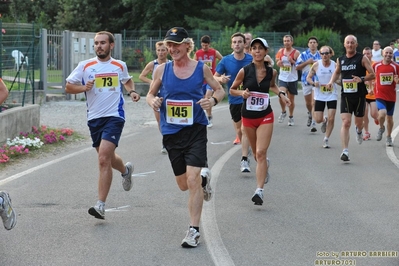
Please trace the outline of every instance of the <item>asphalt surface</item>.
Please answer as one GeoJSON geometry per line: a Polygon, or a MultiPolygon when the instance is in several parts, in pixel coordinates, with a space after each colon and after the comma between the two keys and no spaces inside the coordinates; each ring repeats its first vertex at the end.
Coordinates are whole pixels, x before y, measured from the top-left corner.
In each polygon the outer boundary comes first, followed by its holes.
{"type": "MultiPolygon", "coordinates": [[[[205,202],[202,216],[200,245],[194,249],[183,249],[180,245],[188,225],[187,192],[181,192],[176,185],[168,158],[160,152],[161,138],[151,109],[147,106],[143,97],[139,103],[126,102],[127,121],[117,152],[126,161],[132,161],[135,167],[133,189],[127,193],[123,190],[119,173],[114,170],[114,180],[107,200],[105,220],[97,220],[86,212],[97,201],[97,183],[98,171],[96,154],[88,137],[84,102],[51,102],[41,106],[41,124],[53,127],[70,127],[87,138],[50,154],[9,167],[0,173],[0,188],[10,193],[18,218],[17,226],[11,231],[1,230],[0,265],[227,265],[335,265],[399,265],[398,251],[399,235],[398,219],[399,209],[398,138],[394,139],[394,148],[385,148],[385,135],[382,141],[376,141],[377,126],[370,122],[371,140],[357,145],[353,125],[349,147],[351,162],[345,163],[340,160],[341,149],[339,135],[341,123],[337,112],[335,127],[330,138],[331,149],[322,149],[323,134],[319,131],[312,134],[306,124],[306,113],[301,92],[296,98],[295,125],[289,128],[286,120],[280,124],[276,121],[280,111],[277,99],[272,98],[275,120],[273,138],[268,154],[271,161],[271,180],[265,187],[265,197],[263,206],[254,206],[251,199],[256,187],[255,174],[256,164],[251,156],[251,173],[240,173],[241,146],[231,144],[235,137],[226,102],[214,107],[214,127],[208,131],[208,157],[212,174],[213,200],[205,202]]],[[[398,126],[398,114],[393,117],[398,126]]]]}

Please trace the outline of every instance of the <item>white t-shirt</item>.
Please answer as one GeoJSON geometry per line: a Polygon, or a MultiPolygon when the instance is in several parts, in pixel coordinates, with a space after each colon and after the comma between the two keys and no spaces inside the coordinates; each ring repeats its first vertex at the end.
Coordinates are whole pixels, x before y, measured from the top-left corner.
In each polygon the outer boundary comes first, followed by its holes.
{"type": "Polygon", "coordinates": [[[127,67],[125,62],[111,58],[108,62],[101,62],[96,57],[88,60],[81,61],[68,77],[66,81],[73,84],[85,84],[89,81],[95,80],[93,88],[89,91],[85,92],[87,109],[87,117],[88,121],[102,117],[119,117],[125,119],[124,108],[123,85],[132,78],[128,73],[127,67]]]}
{"type": "Polygon", "coordinates": [[[337,100],[338,98],[338,93],[337,86],[334,82],[332,89],[331,90],[327,90],[326,86],[329,82],[334,72],[336,67],[336,63],[334,61],[330,60],[330,65],[329,67],[325,67],[322,62],[322,60],[318,60],[318,67],[316,72],[316,76],[318,80],[319,84],[319,87],[315,88],[314,91],[314,99],[320,101],[330,101],[337,100]]]}
{"type": "Polygon", "coordinates": [[[372,51],[372,61],[377,62],[381,62],[379,61],[383,60],[382,53],[382,49],[380,49],[376,51],[373,48],[372,51]]]}

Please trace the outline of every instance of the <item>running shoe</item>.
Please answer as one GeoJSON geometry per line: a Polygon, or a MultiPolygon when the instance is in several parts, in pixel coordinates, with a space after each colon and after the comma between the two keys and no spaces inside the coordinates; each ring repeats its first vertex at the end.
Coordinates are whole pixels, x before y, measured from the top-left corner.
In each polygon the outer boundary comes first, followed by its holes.
{"type": "Polygon", "coordinates": [[[377,134],[376,140],[379,141],[382,139],[382,136],[385,131],[385,126],[381,127],[383,128],[380,127],[377,134]]]}
{"type": "Polygon", "coordinates": [[[98,219],[105,219],[105,212],[104,205],[96,204],[95,206],[91,207],[88,211],[88,213],[98,219]]]}
{"type": "Polygon", "coordinates": [[[238,136],[236,136],[236,138],[233,143],[235,145],[239,145],[240,144],[240,140],[238,136]]]}
{"type": "Polygon", "coordinates": [[[324,116],[324,119],[321,126],[321,132],[324,133],[326,132],[327,122],[328,121],[326,116],[325,118],[324,116]]]}
{"type": "Polygon", "coordinates": [[[343,151],[340,158],[341,158],[342,161],[350,161],[349,155],[348,151],[343,151]]]}
{"type": "Polygon", "coordinates": [[[189,228],[184,239],[182,241],[181,246],[187,248],[193,248],[198,246],[199,242],[200,234],[197,230],[193,228],[189,228]]]}
{"type": "Polygon", "coordinates": [[[328,140],[329,139],[324,139],[323,142],[323,148],[330,148],[330,146],[328,140]]]}
{"type": "Polygon", "coordinates": [[[370,140],[371,135],[370,134],[369,132],[365,132],[364,136],[363,137],[364,142],[365,141],[370,140]]]}
{"type": "Polygon", "coordinates": [[[393,145],[392,137],[390,136],[388,136],[386,140],[386,146],[388,147],[392,147],[393,145]]]}
{"type": "Polygon", "coordinates": [[[162,145],[161,153],[163,154],[167,154],[167,151],[165,147],[163,146],[162,145]]]}
{"type": "Polygon", "coordinates": [[[246,173],[251,171],[250,169],[250,165],[249,160],[241,160],[241,166],[240,168],[241,172],[246,173]]]}
{"type": "Polygon", "coordinates": [[[289,117],[288,126],[293,126],[294,124],[294,118],[293,117],[289,117]]]}
{"type": "Polygon", "coordinates": [[[362,131],[358,132],[358,128],[356,127],[355,126],[356,134],[356,140],[359,145],[362,144],[363,140],[363,135],[362,131]]]}
{"type": "Polygon", "coordinates": [[[317,132],[316,124],[317,123],[313,122],[311,124],[311,130],[310,131],[314,133],[315,132],[317,132]]]}
{"type": "Polygon", "coordinates": [[[125,191],[129,191],[132,187],[133,184],[132,179],[132,174],[134,169],[133,165],[129,162],[128,161],[125,165],[125,166],[128,171],[128,173],[124,175],[123,173],[122,176],[122,185],[125,191]]]}
{"type": "Polygon", "coordinates": [[[259,189],[258,188],[255,192],[255,193],[252,198],[252,200],[254,203],[254,205],[262,205],[263,203],[263,190],[259,189]]]}
{"type": "Polygon", "coordinates": [[[278,120],[279,123],[282,123],[284,120],[286,116],[286,112],[282,112],[279,117],[278,120]]]}
{"type": "Polygon", "coordinates": [[[212,197],[212,190],[210,184],[211,177],[211,173],[209,169],[210,168],[202,168],[201,171],[201,175],[202,179],[206,179],[205,184],[205,186],[203,186],[204,200],[206,201],[210,201],[212,197]]]}
{"type": "Polygon", "coordinates": [[[270,167],[270,162],[269,158],[265,159],[267,160],[267,164],[268,168],[267,169],[266,178],[264,184],[267,184],[268,183],[270,179],[270,175],[269,171],[270,167]]]}
{"type": "Polygon", "coordinates": [[[310,126],[312,122],[312,117],[310,113],[308,112],[307,127],[311,127],[310,126]]]}
{"type": "Polygon", "coordinates": [[[3,200],[2,206],[1,204],[0,207],[0,215],[2,219],[3,223],[4,226],[6,230],[10,230],[13,229],[16,224],[17,221],[15,212],[11,205],[11,199],[8,193],[6,192],[0,191],[0,196],[3,200]]]}
{"type": "Polygon", "coordinates": [[[212,119],[213,121],[212,116],[209,116],[208,119],[208,125],[207,126],[208,128],[212,128],[213,126],[212,119]]]}

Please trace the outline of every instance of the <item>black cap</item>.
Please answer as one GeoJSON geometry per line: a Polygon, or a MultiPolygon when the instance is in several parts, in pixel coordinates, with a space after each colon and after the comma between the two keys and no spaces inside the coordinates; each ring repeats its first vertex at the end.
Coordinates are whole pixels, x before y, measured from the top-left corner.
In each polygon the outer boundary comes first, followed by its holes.
{"type": "Polygon", "coordinates": [[[168,42],[181,43],[187,38],[188,38],[188,34],[186,30],[184,28],[180,27],[173,27],[166,33],[164,41],[168,42]]]}

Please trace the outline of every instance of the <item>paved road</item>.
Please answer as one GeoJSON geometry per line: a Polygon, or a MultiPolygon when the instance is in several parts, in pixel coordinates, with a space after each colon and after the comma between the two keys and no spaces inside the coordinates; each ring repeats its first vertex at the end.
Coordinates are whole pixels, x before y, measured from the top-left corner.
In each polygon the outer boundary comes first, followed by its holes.
{"type": "MultiPolygon", "coordinates": [[[[399,229],[398,225],[399,207],[398,151],[399,143],[395,138],[393,148],[385,148],[385,141],[375,142],[376,125],[371,125],[372,140],[357,145],[353,128],[349,147],[351,162],[343,163],[339,158],[341,151],[339,136],[340,119],[338,113],[336,126],[330,139],[331,149],[322,149],[322,133],[309,133],[302,94],[298,97],[294,127],[276,123],[269,153],[272,179],[265,189],[264,206],[254,206],[250,199],[256,187],[254,170],[256,165],[252,160],[252,173],[246,174],[239,173],[240,147],[232,145],[234,134],[226,104],[219,104],[214,111],[214,127],[209,130],[209,159],[212,172],[212,184],[215,194],[211,201],[204,204],[201,228],[201,245],[195,249],[182,249],[180,243],[188,226],[187,205],[187,194],[178,191],[168,159],[160,153],[161,139],[151,111],[144,102],[127,104],[128,116],[124,133],[117,151],[126,160],[131,160],[135,166],[133,189],[129,192],[123,191],[119,175],[114,171],[114,180],[107,203],[106,221],[97,220],[87,214],[87,210],[97,199],[97,179],[96,154],[87,140],[49,155],[29,161],[0,173],[0,188],[10,192],[18,217],[17,226],[12,231],[0,230],[2,245],[0,252],[0,265],[227,265],[334,265],[315,262],[331,263],[337,257],[343,265],[398,265],[399,229]],[[371,253],[375,251],[394,253],[371,253]]],[[[84,102],[60,103],[51,102],[42,107],[41,122],[52,127],[71,127],[87,136],[84,102]]],[[[279,112],[277,99],[271,99],[276,119],[279,112]]]]}

